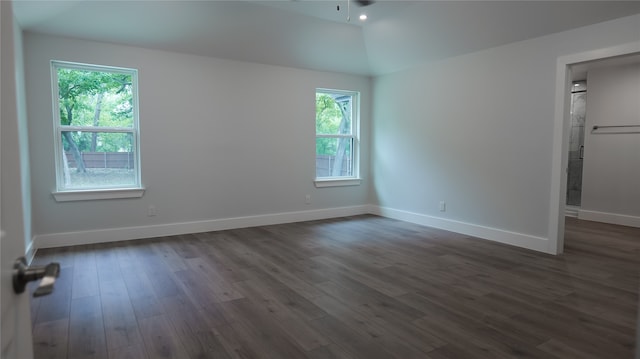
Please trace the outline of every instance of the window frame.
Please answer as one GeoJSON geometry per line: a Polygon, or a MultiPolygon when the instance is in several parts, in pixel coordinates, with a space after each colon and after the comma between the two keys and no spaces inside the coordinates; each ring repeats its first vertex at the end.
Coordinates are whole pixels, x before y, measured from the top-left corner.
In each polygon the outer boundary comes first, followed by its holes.
{"type": "Polygon", "coordinates": [[[142,197],[144,193],[141,176],[140,147],[139,108],[138,83],[138,70],[129,68],[53,60],[51,60],[51,77],[53,105],[54,137],[54,144],[56,189],[52,194],[58,202],[71,201],[142,197]],[[64,69],[125,74],[131,76],[132,108],[132,127],[123,127],[63,125],[60,116],[60,109],[58,69],[64,69]],[[64,152],[62,137],[62,133],[67,131],[89,133],[131,133],[134,164],[135,183],[131,185],[89,187],[85,188],[68,188],[64,186],[63,156],[64,152]]]}
{"type": "MultiPolygon", "coordinates": [[[[360,92],[349,90],[343,90],[324,88],[316,88],[314,95],[321,93],[336,95],[351,96],[351,134],[319,134],[317,131],[317,117],[314,121],[315,133],[314,143],[317,143],[317,138],[337,138],[335,139],[346,138],[351,139],[352,146],[351,151],[351,172],[352,176],[336,176],[318,177],[317,168],[315,171],[315,178],[314,183],[316,187],[354,186],[361,184],[360,171],[360,92]]],[[[315,149],[314,162],[317,161],[317,153],[315,149]]]]}

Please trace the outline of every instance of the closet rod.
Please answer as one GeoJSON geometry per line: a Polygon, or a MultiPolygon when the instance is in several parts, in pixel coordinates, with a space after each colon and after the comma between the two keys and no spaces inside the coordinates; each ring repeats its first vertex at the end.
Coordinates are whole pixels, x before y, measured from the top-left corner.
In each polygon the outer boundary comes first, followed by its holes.
{"type": "Polygon", "coordinates": [[[595,124],[592,129],[592,133],[597,134],[619,134],[640,133],[640,125],[606,125],[600,126],[595,124]],[[630,128],[636,128],[638,129],[628,130],[630,128]],[[602,130],[602,132],[597,132],[598,130],[602,130]]]}
{"type": "Polygon", "coordinates": [[[592,129],[595,130],[602,128],[623,128],[636,127],[640,127],[640,123],[639,125],[603,125],[605,126],[594,125],[592,129]]]}

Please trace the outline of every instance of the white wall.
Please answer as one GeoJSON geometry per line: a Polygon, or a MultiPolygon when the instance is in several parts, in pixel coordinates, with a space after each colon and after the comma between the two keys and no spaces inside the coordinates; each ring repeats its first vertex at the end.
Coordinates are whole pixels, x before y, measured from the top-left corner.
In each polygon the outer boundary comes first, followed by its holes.
{"type": "Polygon", "coordinates": [[[375,180],[371,195],[379,202],[381,213],[400,218],[548,252],[555,251],[555,243],[550,243],[548,230],[552,169],[556,67],[558,56],[609,47],[635,41],[640,38],[640,16],[634,16],[498,47],[421,66],[413,69],[379,77],[374,80],[372,143],[372,172],[375,180]],[[443,199],[447,204],[446,212],[439,212],[437,203],[443,199]]]}
{"type": "Polygon", "coordinates": [[[33,358],[33,352],[29,298],[27,294],[17,295],[13,292],[11,282],[12,264],[15,259],[25,253],[25,243],[30,240],[30,203],[24,201],[28,199],[29,185],[28,169],[22,169],[26,161],[23,151],[26,138],[24,119],[24,108],[20,108],[22,102],[22,77],[20,72],[21,46],[21,37],[16,33],[18,29],[14,21],[11,1],[1,1],[0,6],[0,132],[0,204],[0,223],[4,233],[0,242],[1,263],[0,300],[1,305],[0,354],[1,358],[33,358]]]}
{"type": "Polygon", "coordinates": [[[368,201],[369,167],[370,79],[366,77],[302,70],[225,60],[27,33],[25,38],[26,79],[31,157],[34,232],[40,246],[47,246],[66,237],[87,241],[98,241],[97,235],[112,240],[174,232],[214,228],[213,220],[366,205],[368,201]],[[141,135],[142,181],[147,190],[143,198],[57,203],[50,193],[55,190],[50,60],[62,60],[134,68],[139,69],[139,90],[141,135]],[[315,91],[317,87],[361,91],[362,173],[364,179],[361,186],[316,189],[313,183],[315,172],[315,91]],[[158,216],[147,217],[148,205],[157,207],[158,216]],[[311,194],[312,204],[305,205],[305,194],[311,194]],[[101,229],[122,231],[96,233],[101,229]],[[149,225],[156,230],[144,231],[149,225]],[[200,225],[190,226],[195,220],[200,225]],[[172,227],[165,224],[181,224],[172,227]]]}
{"type": "Polygon", "coordinates": [[[15,52],[16,59],[15,66],[16,90],[17,95],[18,127],[20,166],[22,186],[21,188],[23,212],[24,230],[24,238],[25,244],[29,258],[34,254],[32,246],[32,213],[31,190],[31,177],[29,160],[30,159],[26,102],[25,78],[24,63],[23,41],[22,32],[18,24],[14,22],[14,30],[15,52]]]}
{"type": "Polygon", "coordinates": [[[552,170],[556,63],[559,56],[637,41],[640,34],[640,16],[633,16],[469,54],[376,78],[371,92],[369,78],[246,63],[32,34],[25,35],[26,80],[30,136],[34,233],[43,247],[69,236],[81,241],[88,236],[120,239],[207,228],[210,222],[238,217],[296,213],[324,216],[334,208],[364,208],[367,203],[375,204],[376,213],[549,252],[554,245],[547,242],[552,170]],[[148,190],[142,199],[58,203],[50,196],[55,187],[52,147],[53,139],[49,61],[53,59],[138,68],[140,72],[143,183],[148,190]],[[317,189],[313,187],[313,91],[317,86],[362,91],[363,185],[356,187],[317,189]],[[146,217],[147,205],[157,206],[158,217],[146,217]],[[447,201],[447,212],[438,212],[438,201],[447,201]],[[312,205],[304,205],[304,194],[312,195],[312,205]]]}
{"type": "MultiPolygon", "coordinates": [[[[640,125],[640,64],[619,66],[592,70],[588,74],[587,109],[585,139],[585,154],[583,176],[582,203],[580,217],[596,219],[609,222],[640,226],[640,133],[614,134],[595,134],[590,131],[594,125],[604,126],[611,125],[640,125]]],[[[628,130],[640,131],[640,127],[628,130]]]]}

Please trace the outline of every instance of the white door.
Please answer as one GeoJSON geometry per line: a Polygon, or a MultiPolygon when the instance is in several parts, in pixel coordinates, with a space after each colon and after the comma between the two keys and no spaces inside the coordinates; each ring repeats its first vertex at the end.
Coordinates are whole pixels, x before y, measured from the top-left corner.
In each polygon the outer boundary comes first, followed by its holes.
{"type": "Polygon", "coordinates": [[[2,0],[0,4],[0,75],[1,81],[0,96],[0,203],[0,227],[4,232],[0,240],[0,302],[1,340],[0,355],[2,359],[32,359],[33,355],[29,297],[27,292],[17,295],[13,292],[12,279],[13,260],[25,254],[23,207],[21,189],[20,153],[18,139],[18,131],[15,72],[14,26],[11,2],[2,0]]]}
{"type": "Polygon", "coordinates": [[[12,264],[16,257],[24,253],[24,244],[20,245],[23,239],[17,238],[12,238],[11,234],[3,233],[1,241],[1,272],[2,281],[0,286],[1,304],[1,334],[0,332],[2,346],[1,359],[24,359],[33,358],[30,312],[29,306],[30,304],[28,291],[17,296],[13,291],[11,278],[12,272],[12,264]]]}

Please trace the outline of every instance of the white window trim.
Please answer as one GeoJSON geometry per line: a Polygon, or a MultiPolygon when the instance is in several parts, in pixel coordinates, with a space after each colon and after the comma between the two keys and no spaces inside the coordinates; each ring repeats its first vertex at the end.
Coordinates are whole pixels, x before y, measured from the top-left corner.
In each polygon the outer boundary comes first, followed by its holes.
{"type": "Polygon", "coordinates": [[[357,186],[361,184],[361,178],[348,178],[338,177],[340,178],[332,177],[327,177],[325,178],[317,179],[314,181],[315,187],[320,188],[330,187],[349,186],[357,186]]]}
{"type": "Polygon", "coordinates": [[[51,192],[57,202],[130,198],[138,198],[143,196],[145,190],[142,185],[141,174],[140,147],[139,140],[140,136],[139,121],[138,80],[138,71],[135,69],[60,61],[52,60],[51,65],[51,78],[53,102],[55,164],[56,178],[56,191],[51,192]],[[132,79],[133,104],[133,128],[126,128],[71,126],[61,125],[60,117],[58,79],[57,72],[58,68],[119,73],[131,75],[132,79]],[[68,189],[63,186],[65,175],[61,172],[63,151],[62,146],[62,134],[64,130],[92,132],[111,132],[132,133],[136,178],[136,182],[133,186],[108,188],[68,189]]]}
{"type": "Polygon", "coordinates": [[[57,191],[52,193],[57,202],[79,201],[129,198],[139,198],[144,195],[145,189],[143,188],[119,188],[115,189],[85,190],[61,191],[57,191]]]}
{"type": "Polygon", "coordinates": [[[352,150],[353,161],[352,164],[352,169],[354,176],[334,177],[316,177],[314,181],[315,187],[320,188],[346,186],[356,186],[361,184],[360,171],[360,93],[357,91],[339,90],[324,88],[316,88],[315,93],[322,92],[328,92],[338,94],[348,95],[352,97],[352,135],[342,135],[338,134],[334,135],[320,134],[316,133],[314,141],[318,138],[348,138],[353,139],[352,150]]]}

